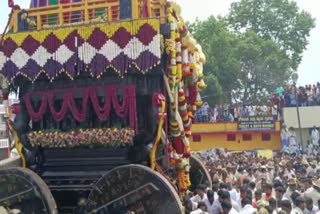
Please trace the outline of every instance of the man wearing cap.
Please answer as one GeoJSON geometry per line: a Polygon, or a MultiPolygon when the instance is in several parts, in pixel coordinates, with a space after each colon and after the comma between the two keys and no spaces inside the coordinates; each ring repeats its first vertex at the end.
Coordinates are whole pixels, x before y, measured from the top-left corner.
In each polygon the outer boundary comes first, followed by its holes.
{"type": "Polygon", "coordinates": [[[291,214],[304,214],[304,212],[303,212],[305,208],[305,201],[303,197],[302,196],[298,196],[294,201],[294,205],[297,206],[293,209],[292,210],[291,214]]]}
{"type": "Polygon", "coordinates": [[[274,168],[272,163],[270,162],[269,162],[266,167],[267,168],[267,172],[266,173],[267,177],[266,179],[267,183],[271,183],[273,182],[274,172],[274,168]]]}
{"type": "Polygon", "coordinates": [[[260,170],[259,175],[257,178],[258,183],[257,181],[256,185],[257,183],[256,188],[258,189],[262,189],[263,187],[267,182],[268,178],[266,170],[266,166],[265,165],[261,165],[263,166],[260,166],[260,170]]]}
{"type": "Polygon", "coordinates": [[[252,165],[252,167],[248,168],[248,176],[247,176],[252,182],[256,182],[256,173],[258,169],[257,170],[257,166],[254,162],[252,165]]]}

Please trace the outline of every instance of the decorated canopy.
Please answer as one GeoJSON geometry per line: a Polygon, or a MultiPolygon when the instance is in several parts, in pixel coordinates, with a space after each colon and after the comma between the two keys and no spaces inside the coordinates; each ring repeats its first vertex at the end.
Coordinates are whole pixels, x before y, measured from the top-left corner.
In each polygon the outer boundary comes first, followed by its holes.
{"type": "Polygon", "coordinates": [[[161,54],[160,45],[159,20],[152,19],[144,20],[127,21],[105,24],[107,23],[64,28],[9,34],[5,37],[3,44],[0,48],[0,71],[11,83],[17,76],[21,75],[34,82],[42,72],[46,75],[50,81],[54,80],[59,74],[65,72],[72,79],[79,74],[75,67],[80,66],[84,72],[88,72],[93,78],[98,78],[105,72],[107,68],[112,68],[120,75],[124,75],[132,67],[136,70],[143,73],[147,72],[160,63],[161,54]]]}

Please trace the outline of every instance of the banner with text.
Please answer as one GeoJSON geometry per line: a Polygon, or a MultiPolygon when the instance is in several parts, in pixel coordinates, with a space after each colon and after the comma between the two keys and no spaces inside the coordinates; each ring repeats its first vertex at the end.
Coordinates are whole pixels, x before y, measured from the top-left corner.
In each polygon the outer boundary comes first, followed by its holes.
{"type": "Polygon", "coordinates": [[[255,131],[262,130],[275,130],[275,121],[273,116],[251,116],[247,117],[242,117],[238,119],[238,130],[243,131],[248,131],[257,130],[255,131]]]}

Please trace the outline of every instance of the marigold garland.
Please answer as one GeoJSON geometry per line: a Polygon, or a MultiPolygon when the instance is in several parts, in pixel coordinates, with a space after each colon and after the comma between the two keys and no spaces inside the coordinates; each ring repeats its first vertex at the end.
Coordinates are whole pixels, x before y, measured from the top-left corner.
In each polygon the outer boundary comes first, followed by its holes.
{"type": "Polygon", "coordinates": [[[202,51],[201,46],[197,44],[195,40],[186,29],[186,26],[180,14],[173,8],[177,5],[173,4],[168,5],[167,11],[168,17],[168,21],[170,25],[170,38],[166,39],[165,44],[165,50],[169,57],[168,74],[164,79],[170,99],[170,108],[171,118],[169,122],[170,134],[173,138],[175,148],[169,146],[168,151],[171,163],[174,163],[178,171],[178,183],[180,195],[182,197],[191,184],[189,175],[190,165],[189,161],[190,153],[189,137],[191,136],[191,128],[193,116],[197,105],[201,104],[201,98],[199,92],[203,90],[206,86],[203,80],[203,65],[205,62],[205,57],[202,51]]]}
{"type": "Polygon", "coordinates": [[[123,146],[132,145],[135,134],[134,130],[130,128],[124,128],[120,129],[114,128],[99,128],[95,129],[83,129],[72,131],[66,132],[62,132],[58,130],[39,131],[29,132],[28,137],[30,144],[34,147],[41,146],[45,148],[61,148],[86,147],[97,146],[110,147],[116,147],[123,146]]]}
{"type": "Polygon", "coordinates": [[[159,33],[159,20],[155,19],[146,19],[142,20],[138,20],[110,23],[100,23],[92,25],[86,26],[80,26],[68,27],[56,29],[55,28],[51,29],[46,29],[38,31],[24,32],[19,33],[7,34],[4,38],[4,40],[10,38],[19,46],[21,46],[25,39],[30,36],[35,39],[41,43],[46,39],[49,34],[53,34],[59,38],[63,42],[72,31],[78,31],[82,39],[87,40],[90,36],[95,28],[98,28],[106,34],[109,38],[113,36],[115,32],[117,32],[119,28],[123,28],[132,35],[136,35],[140,29],[143,25],[148,24],[157,32],[159,33]]]}

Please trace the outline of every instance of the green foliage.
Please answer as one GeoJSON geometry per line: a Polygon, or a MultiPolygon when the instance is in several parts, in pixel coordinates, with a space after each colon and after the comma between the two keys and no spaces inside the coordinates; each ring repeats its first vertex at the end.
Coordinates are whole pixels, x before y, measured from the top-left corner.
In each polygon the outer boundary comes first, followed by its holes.
{"type": "Polygon", "coordinates": [[[254,32],[248,32],[239,36],[238,43],[236,47],[238,56],[241,64],[240,79],[241,85],[236,92],[237,92],[237,98],[242,100],[245,103],[253,103],[261,101],[266,101],[265,99],[274,91],[276,87],[283,84],[290,76],[290,60],[285,53],[273,41],[264,39],[260,37],[254,32]]]}
{"type": "Polygon", "coordinates": [[[262,38],[268,40],[274,41],[282,50],[286,51],[286,53],[291,60],[291,69],[296,70],[301,61],[303,51],[305,50],[308,43],[307,38],[309,36],[311,29],[315,27],[315,21],[310,14],[304,11],[300,11],[296,3],[297,2],[286,0],[242,0],[232,4],[230,12],[228,16],[228,21],[233,30],[240,32],[245,32],[252,31],[262,38]]]}
{"type": "Polygon", "coordinates": [[[197,21],[188,26],[194,36],[201,45],[204,52],[207,58],[207,61],[204,67],[205,74],[208,87],[203,93],[208,97],[207,101],[211,104],[226,101],[228,102],[231,98],[231,92],[238,87],[238,79],[240,72],[240,66],[239,61],[235,57],[235,53],[236,49],[234,47],[237,42],[237,36],[228,31],[225,21],[220,18],[217,19],[212,16],[205,21],[197,21]]]}
{"type": "Polygon", "coordinates": [[[208,73],[205,77],[205,81],[207,85],[208,85],[206,89],[202,94],[203,101],[204,101],[208,102],[210,106],[214,106],[215,104],[220,103],[223,101],[223,90],[217,78],[214,74],[208,73]]]}
{"type": "Polygon", "coordinates": [[[210,17],[206,20],[202,21],[196,20],[195,22],[188,25],[191,32],[201,45],[207,58],[207,62],[204,67],[205,79],[208,86],[203,93],[204,99],[212,105],[217,103],[234,101],[235,100],[245,103],[256,103],[260,101],[264,102],[274,91],[277,86],[282,85],[288,81],[292,73],[295,72],[301,61],[301,57],[308,43],[307,39],[311,30],[315,26],[314,19],[306,11],[300,11],[295,2],[287,0],[241,0],[232,4],[229,15],[225,17],[210,17]]]}

